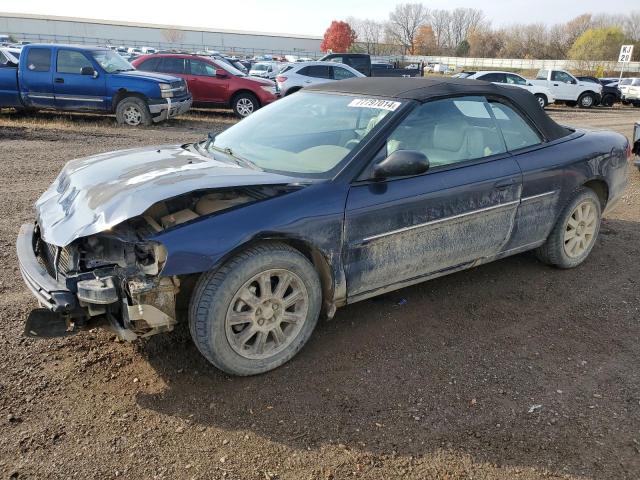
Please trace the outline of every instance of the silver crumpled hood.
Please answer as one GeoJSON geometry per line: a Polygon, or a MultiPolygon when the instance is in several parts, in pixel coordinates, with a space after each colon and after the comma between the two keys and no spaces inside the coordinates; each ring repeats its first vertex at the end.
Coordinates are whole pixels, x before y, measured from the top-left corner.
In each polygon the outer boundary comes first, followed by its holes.
{"type": "Polygon", "coordinates": [[[107,153],[69,161],[53,183],[35,204],[36,214],[43,240],[57,246],[65,246],[78,238],[101,232],[142,213],[159,201],[196,190],[237,186],[287,184],[296,180],[290,177],[242,167],[208,158],[181,147],[171,146],[141,148],[107,153]]]}

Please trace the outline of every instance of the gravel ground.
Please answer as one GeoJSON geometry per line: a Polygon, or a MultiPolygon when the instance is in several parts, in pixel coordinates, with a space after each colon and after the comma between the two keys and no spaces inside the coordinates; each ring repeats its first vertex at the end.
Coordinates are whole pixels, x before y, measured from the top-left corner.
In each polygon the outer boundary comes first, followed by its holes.
{"type": "MultiPolygon", "coordinates": [[[[32,340],[22,336],[24,319],[36,304],[19,277],[14,242],[20,223],[32,221],[32,205],[68,159],[121,148],[197,140],[210,129],[224,129],[234,121],[228,113],[199,111],[169,124],[142,130],[115,128],[113,119],[79,115],[0,116],[0,155],[5,173],[0,189],[0,312],[0,474],[4,478],[127,478],[332,479],[353,478],[534,479],[541,478],[636,479],[640,477],[640,350],[639,287],[640,222],[639,172],[630,168],[630,184],[622,201],[604,222],[598,242],[589,259],[579,268],[565,272],[542,265],[528,253],[439,279],[341,309],[333,321],[320,323],[308,346],[292,361],[278,370],[254,378],[231,378],[212,368],[200,357],[183,326],[174,333],[131,344],[117,342],[109,332],[98,328],[64,339],[32,340]]],[[[564,123],[610,128],[629,135],[640,111],[629,108],[587,111],[552,107],[551,114],[564,123]]]]}

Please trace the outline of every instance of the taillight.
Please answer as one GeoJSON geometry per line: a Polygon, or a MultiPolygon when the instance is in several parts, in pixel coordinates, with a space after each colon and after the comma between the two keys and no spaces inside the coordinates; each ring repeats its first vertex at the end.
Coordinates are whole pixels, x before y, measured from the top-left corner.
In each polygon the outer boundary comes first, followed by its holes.
{"type": "Polygon", "coordinates": [[[286,76],[282,76],[278,75],[280,76],[276,76],[276,81],[280,83],[284,83],[287,79],[287,77],[286,76]]]}

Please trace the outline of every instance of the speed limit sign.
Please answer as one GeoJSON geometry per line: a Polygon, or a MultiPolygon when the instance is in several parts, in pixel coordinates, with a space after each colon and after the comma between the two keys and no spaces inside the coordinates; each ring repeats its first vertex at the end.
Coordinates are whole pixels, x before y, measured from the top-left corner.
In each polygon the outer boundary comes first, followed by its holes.
{"type": "Polygon", "coordinates": [[[618,62],[623,63],[628,63],[631,61],[633,49],[634,45],[622,45],[621,48],[618,62]]]}

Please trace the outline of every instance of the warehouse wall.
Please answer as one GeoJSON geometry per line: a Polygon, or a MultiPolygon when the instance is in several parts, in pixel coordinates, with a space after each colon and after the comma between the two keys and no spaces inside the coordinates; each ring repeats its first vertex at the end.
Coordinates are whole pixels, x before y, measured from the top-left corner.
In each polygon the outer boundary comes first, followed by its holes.
{"type": "Polygon", "coordinates": [[[295,36],[258,32],[244,32],[220,29],[202,29],[150,24],[136,24],[128,22],[116,22],[87,19],[76,19],[61,17],[0,13],[0,33],[12,34],[20,40],[58,42],[114,44],[124,44],[128,46],[145,45],[166,48],[213,48],[225,51],[229,50],[283,53],[316,53],[320,51],[321,37],[295,36]]]}

